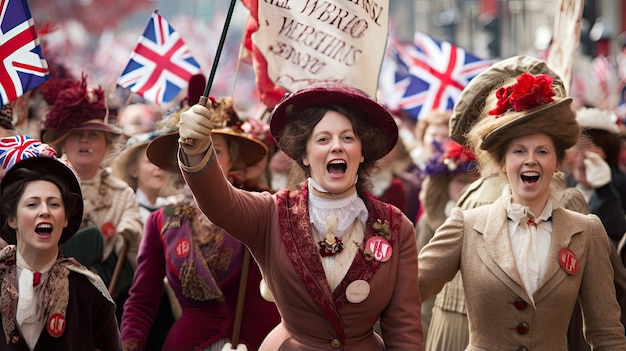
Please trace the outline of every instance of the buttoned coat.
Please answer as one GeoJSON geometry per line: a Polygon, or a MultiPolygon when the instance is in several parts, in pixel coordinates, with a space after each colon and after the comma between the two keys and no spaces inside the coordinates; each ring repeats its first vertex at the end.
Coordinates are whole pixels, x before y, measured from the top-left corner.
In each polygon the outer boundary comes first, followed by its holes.
{"type": "MultiPolygon", "coordinates": [[[[346,276],[335,290],[331,291],[322,266],[318,247],[314,240],[309,219],[305,185],[299,192],[280,191],[276,194],[247,192],[234,188],[224,178],[214,158],[191,172],[182,167],[184,177],[192,190],[199,206],[211,221],[226,230],[249,247],[274,298],[281,317],[281,323],[266,338],[259,350],[296,350],[300,351],[331,350],[379,351],[384,350],[422,350],[419,292],[417,281],[417,251],[413,223],[396,208],[370,197],[362,195],[369,212],[364,235],[366,240],[374,235],[371,223],[378,219],[390,222],[392,254],[387,262],[379,262],[366,258],[362,251],[357,254],[346,276]],[[370,290],[365,300],[359,303],[352,303],[346,300],[346,289],[354,280],[365,280],[370,290]],[[372,331],[379,316],[384,342],[372,331]]],[[[208,157],[213,157],[210,149],[208,157]]]]}
{"type": "Polygon", "coordinates": [[[575,303],[578,298],[585,318],[587,341],[597,350],[626,350],[626,341],[623,327],[620,322],[620,308],[616,300],[613,279],[613,271],[609,258],[611,247],[601,222],[595,215],[584,215],[559,207],[552,212],[552,238],[545,275],[534,295],[535,307],[531,304],[516,266],[508,231],[506,208],[501,197],[490,205],[464,211],[456,207],[428,244],[420,251],[419,260],[420,267],[419,282],[422,299],[436,294],[460,269],[463,278],[470,332],[470,341],[467,350],[567,350],[566,333],[575,303]],[[564,249],[574,254],[576,260],[568,261],[578,266],[562,266],[559,262],[565,253],[564,249]]]}

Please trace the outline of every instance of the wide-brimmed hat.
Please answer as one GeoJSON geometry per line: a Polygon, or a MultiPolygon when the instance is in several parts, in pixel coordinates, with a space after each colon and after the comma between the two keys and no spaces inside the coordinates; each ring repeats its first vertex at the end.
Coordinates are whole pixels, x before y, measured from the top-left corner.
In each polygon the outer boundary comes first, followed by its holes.
{"type": "MultiPolygon", "coordinates": [[[[217,122],[211,133],[222,135],[231,141],[238,143],[240,148],[239,159],[234,161],[240,162],[246,167],[251,166],[257,163],[267,156],[268,152],[268,147],[262,142],[252,137],[242,129],[243,122],[237,113],[234,108],[232,99],[228,97],[217,99],[210,97],[208,108],[212,109],[217,122]]],[[[164,125],[169,126],[169,130],[157,137],[149,143],[146,151],[148,159],[154,164],[163,169],[172,172],[179,172],[178,159],[177,160],[179,134],[177,126],[181,114],[190,107],[186,107],[166,117],[166,121],[164,125]]]]}
{"type": "MultiPolygon", "coordinates": [[[[0,163],[6,172],[0,183],[0,198],[3,202],[2,196],[6,187],[19,179],[16,174],[17,169],[44,169],[47,173],[55,175],[65,183],[70,192],[75,194],[81,198],[76,201],[76,206],[73,213],[68,214],[68,225],[63,230],[59,243],[60,244],[64,243],[72,237],[80,227],[83,215],[83,204],[80,183],[76,174],[68,163],[56,157],[53,149],[36,139],[21,135],[16,136],[0,138],[0,163]]],[[[1,233],[1,237],[10,244],[16,244],[16,232],[10,229],[1,233]]],[[[0,223],[3,227],[6,220],[5,214],[0,212],[0,223]]]]}
{"type": "MultiPolygon", "coordinates": [[[[177,129],[166,134],[157,137],[149,143],[146,152],[149,160],[160,168],[172,172],[180,172],[177,158],[179,134],[177,129]]],[[[211,134],[221,135],[225,136],[228,140],[238,143],[240,148],[239,160],[247,167],[254,165],[266,157],[268,150],[267,146],[261,142],[248,136],[243,131],[239,131],[229,128],[214,129],[211,134]]]]}
{"type": "Polygon", "coordinates": [[[472,79],[462,91],[455,103],[449,125],[449,132],[451,139],[462,145],[466,142],[465,135],[480,117],[487,97],[496,89],[500,87],[503,82],[516,77],[525,72],[535,75],[538,74],[547,74],[552,76],[555,93],[557,97],[565,97],[566,91],[562,80],[557,73],[550,69],[544,61],[533,57],[521,55],[504,59],[494,64],[484,71],[472,79]]]}
{"type": "MultiPolygon", "coordinates": [[[[379,150],[373,150],[373,160],[380,159],[392,150],[398,141],[398,128],[396,123],[389,111],[362,91],[344,84],[332,82],[323,82],[314,84],[307,88],[302,89],[288,95],[274,108],[270,122],[270,131],[278,146],[281,132],[288,123],[298,118],[301,111],[310,107],[321,107],[334,105],[341,106],[353,112],[360,118],[379,130],[381,134],[386,136],[388,142],[379,150]]],[[[288,155],[293,158],[298,155],[288,155]]]]}
{"type": "Polygon", "coordinates": [[[612,134],[619,134],[620,132],[617,115],[613,111],[594,108],[581,107],[577,112],[577,122],[583,129],[602,130],[612,134]]]}
{"type": "Polygon", "coordinates": [[[99,131],[116,135],[121,135],[122,131],[115,126],[108,124],[108,109],[105,99],[104,90],[100,87],[94,89],[87,87],[87,78],[85,74],[80,81],[67,78],[61,79],[52,79],[41,85],[40,90],[44,98],[50,107],[45,117],[44,126],[41,132],[42,141],[56,148],[65,138],[69,132],[86,130],[93,131],[99,131]]]}
{"type": "Polygon", "coordinates": [[[130,163],[136,161],[136,157],[133,156],[139,149],[146,148],[151,141],[160,136],[171,132],[171,130],[161,130],[145,133],[136,134],[127,139],[124,148],[115,158],[111,164],[113,175],[123,180],[134,188],[136,181],[129,172],[131,166],[130,163]]]}
{"type": "Polygon", "coordinates": [[[484,123],[488,128],[481,130],[485,133],[480,144],[481,149],[489,151],[496,151],[513,137],[541,132],[551,135],[556,138],[560,146],[568,149],[576,143],[579,134],[575,111],[571,109],[572,98],[568,97],[562,98],[557,97],[553,87],[553,77],[546,74],[533,75],[526,72],[518,76],[515,83],[501,87],[493,93],[495,105],[484,118],[492,118],[484,123]]]}

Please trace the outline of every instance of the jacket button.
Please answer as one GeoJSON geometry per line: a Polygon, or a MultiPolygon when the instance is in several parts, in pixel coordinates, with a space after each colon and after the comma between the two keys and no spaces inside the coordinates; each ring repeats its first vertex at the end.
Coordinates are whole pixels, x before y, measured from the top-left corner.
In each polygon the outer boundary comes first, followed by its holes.
{"type": "Polygon", "coordinates": [[[516,329],[519,334],[524,335],[528,333],[529,331],[529,325],[525,322],[521,322],[517,325],[516,329]]]}
{"type": "Polygon", "coordinates": [[[525,309],[527,305],[524,300],[523,300],[519,298],[513,302],[514,307],[519,310],[521,310],[525,309]]]}
{"type": "Polygon", "coordinates": [[[330,346],[334,349],[338,349],[342,346],[341,341],[335,338],[330,342],[330,346]]]}

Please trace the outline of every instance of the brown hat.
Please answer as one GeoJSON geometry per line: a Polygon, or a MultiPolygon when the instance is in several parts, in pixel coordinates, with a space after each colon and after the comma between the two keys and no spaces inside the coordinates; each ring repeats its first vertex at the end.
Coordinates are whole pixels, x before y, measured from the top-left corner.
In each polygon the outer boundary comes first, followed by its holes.
{"type": "Polygon", "coordinates": [[[553,86],[557,97],[565,97],[566,91],[562,79],[541,60],[533,57],[521,55],[508,58],[495,63],[489,68],[473,78],[463,90],[455,103],[449,126],[450,138],[462,145],[466,142],[465,135],[480,117],[482,111],[484,107],[487,96],[492,92],[498,88],[505,82],[520,75],[525,72],[533,74],[547,74],[553,77],[553,86]]]}
{"type": "MultiPolygon", "coordinates": [[[[218,125],[213,129],[212,134],[224,135],[229,140],[238,143],[241,151],[238,159],[247,167],[257,163],[267,156],[268,150],[267,146],[262,142],[251,137],[241,129],[242,123],[233,107],[231,98],[223,98],[219,100],[210,99],[211,107],[216,115],[222,115],[217,118],[225,121],[223,125],[218,125]]],[[[179,168],[177,158],[179,133],[177,128],[157,137],[149,143],[146,151],[148,159],[154,164],[163,169],[172,172],[179,172],[179,168]]],[[[175,114],[170,117],[169,125],[176,125],[182,111],[175,114]]]]}
{"type": "MultiPolygon", "coordinates": [[[[300,111],[310,107],[320,107],[334,105],[342,106],[356,113],[356,115],[378,129],[381,133],[387,137],[387,142],[384,147],[373,153],[373,160],[380,159],[391,151],[396,145],[398,138],[398,127],[393,117],[384,107],[368,96],[365,92],[347,85],[333,82],[320,82],[288,95],[273,109],[270,125],[271,134],[278,145],[280,133],[289,122],[297,119],[300,111]]],[[[294,154],[289,156],[294,158],[294,154]]]]}
{"type": "Polygon", "coordinates": [[[116,135],[121,135],[121,130],[114,126],[108,124],[108,110],[105,100],[103,88],[91,89],[87,87],[86,75],[83,75],[80,82],[69,78],[61,79],[52,79],[41,85],[40,90],[46,102],[50,105],[41,134],[41,140],[53,146],[57,145],[72,131],[86,130],[99,131],[116,135]]]}
{"type": "MultiPolygon", "coordinates": [[[[470,138],[476,142],[477,137],[482,139],[479,144],[480,149],[493,153],[501,152],[505,144],[512,138],[519,136],[542,132],[550,135],[560,148],[566,149],[574,145],[578,139],[579,131],[575,112],[571,107],[572,97],[554,98],[556,94],[553,88],[553,78],[549,75],[543,74],[533,75],[529,73],[523,73],[517,77],[516,83],[503,86],[496,91],[487,99],[485,108],[493,107],[477,125],[470,133],[470,138]]],[[[472,144],[476,148],[476,143],[472,144]]]]}
{"type": "Polygon", "coordinates": [[[5,128],[3,129],[15,130],[15,128],[13,124],[13,109],[11,105],[7,103],[7,104],[3,106],[0,110],[0,127],[5,128]]]}

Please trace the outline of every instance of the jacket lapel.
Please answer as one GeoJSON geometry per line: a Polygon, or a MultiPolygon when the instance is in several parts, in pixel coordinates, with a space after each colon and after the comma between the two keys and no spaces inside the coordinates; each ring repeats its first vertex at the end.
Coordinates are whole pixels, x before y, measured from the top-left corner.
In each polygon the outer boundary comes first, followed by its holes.
{"type": "Polygon", "coordinates": [[[574,244],[572,241],[573,236],[581,232],[580,222],[571,217],[567,211],[561,208],[558,208],[553,211],[552,218],[552,237],[545,275],[534,297],[536,302],[547,296],[551,291],[565,279],[569,275],[560,267],[559,260],[559,251],[564,248],[568,248],[579,258],[584,255],[585,245],[574,244]]]}
{"type": "Polygon", "coordinates": [[[277,203],[279,211],[279,222],[282,241],[289,259],[296,273],[304,284],[310,296],[315,302],[327,319],[343,340],[344,332],[340,317],[333,302],[333,297],[321,262],[319,253],[313,235],[309,218],[307,200],[308,189],[306,183],[299,192],[285,192],[277,194],[277,203]]]}
{"type": "Polygon", "coordinates": [[[488,211],[482,211],[474,225],[473,229],[483,236],[484,242],[477,245],[477,253],[486,266],[506,285],[511,289],[519,296],[524,298],[528,301],[530,300],[526,292],[517,268],[510,241],[508,227],[507,223],[508,219],[506,211],[500,198],[491,205],[488,211]]]}

